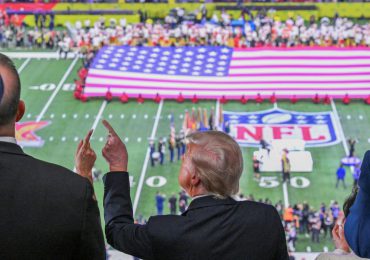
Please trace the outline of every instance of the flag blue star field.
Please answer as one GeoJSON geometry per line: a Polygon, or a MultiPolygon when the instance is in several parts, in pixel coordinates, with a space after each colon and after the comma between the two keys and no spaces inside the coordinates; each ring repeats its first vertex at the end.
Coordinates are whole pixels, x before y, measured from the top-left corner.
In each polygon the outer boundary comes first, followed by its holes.
{"type": "Polygon", "coordinates": [[[104,96],[109,89],[114,96],[119,96],[125,93],[131,97],[135,97],[139,94],[146,98],[153,97],[158,93],[165,98],[176,98],[181,92],[184,97],[191,97],[195,94],[200,98],[218,98],[224,95],[230,98],[238,98],[242,95],[254,96],[258,93],[264,96],[270,96],[273,92],[279,97],[290,97],[294,94],[303,97],[311,97],[315,94],[330,95],[334,97],[342,97],[349,92],[352,97],[367,97],[370,93],[370,50],[363,48],[351,49],[329,48],[261,49],[234,49],[226,47],[146,47],[110,46],[99,50],[89,70],[84,91],[87,96],[104,96]]]}

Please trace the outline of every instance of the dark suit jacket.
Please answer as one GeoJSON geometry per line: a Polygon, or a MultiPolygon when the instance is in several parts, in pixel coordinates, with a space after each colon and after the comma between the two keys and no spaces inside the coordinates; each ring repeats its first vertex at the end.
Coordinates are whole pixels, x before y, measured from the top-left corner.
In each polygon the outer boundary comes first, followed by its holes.
{"type": "Polygon", "coordinates": [[[361,167],[361,174],[358,182],[359,190],[356,198],[354,203],[350,209],[350,212],[346,219],[344,230],[346,240],[351,248],[356,254],[358,256],[366,258],[370,258],[370,151],[367,151],[364,156],[361,167]]]}
{"type": "Polygon", "coordinates": [[[93,189],[88,180],[62,167],[38,160],[23,153],[22,149],[16,144],[0,142],[0,259],[105,259],[105,248],[97,203],[93,198],[93,189]]]}
{"type": "Polygon", "coordinates": [[[114,172],[108,174],[104,177],[105,187],[104,202],[105,230],[108,243],[120,251],[146,259],[189,259],[193,260],[200,259],[220,259],[224,260],[233,259],[254,259],[258,260],[271,259],[288,259],[285,236],[280,218],[275,208],[271,206],[259,203],[246,201],[236,201],[230,198],[224,199],[218,199],[211,196],[200,197],[192,201],[187,211],[180,216],[172,215],[151,217],[146,225],[139,225],[133,224],[132,207],[130,197],[128,173],[114,172]]]}

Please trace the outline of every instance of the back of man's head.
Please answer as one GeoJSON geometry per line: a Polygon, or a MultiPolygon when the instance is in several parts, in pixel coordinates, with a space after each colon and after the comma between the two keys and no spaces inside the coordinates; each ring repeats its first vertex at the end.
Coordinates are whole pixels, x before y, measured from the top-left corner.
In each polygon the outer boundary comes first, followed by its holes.
{"type": "Polygon", "coordinates": [[[193,165],[205,189],[210,192],[221,197],[227,197],[235,194],[239,192],[239,182],[243,169],[243,160],[240,148],[236,141],[228,135],[222,132],[216,131],[208,131],[204,132],[198,132],[188,135],[187,138],[188,142],[193,145],[191,154],[193,165]]]}
{"type": "Polygon", "coordinates": [[[2,96],[0,90],[0,127],[10,124],[14,119],[16,115],[20,98],[20,79],[17,71],[13,63],[10,58],[5,55],[0,53],[0,75],[3,86],[2,96]]]}

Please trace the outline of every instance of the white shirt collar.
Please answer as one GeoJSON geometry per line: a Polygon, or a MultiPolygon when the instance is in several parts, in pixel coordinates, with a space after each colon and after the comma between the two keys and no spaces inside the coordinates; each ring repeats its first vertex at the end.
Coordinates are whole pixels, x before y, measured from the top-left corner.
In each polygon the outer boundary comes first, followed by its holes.
{"type": "Polygon", "coordinates": [[[4,136],[0,136],[0,141],[3,142],[12,143],[17,144],[17,142],[15,138],[13,137],[4,136]]]}
{"type": "Polygon", "coordinates": [[[199,195],[192,198],[192,200],[196,200],[197,199],[209,196],[212,196],[214,194],[205,194],[203,195],[199,195]]]}

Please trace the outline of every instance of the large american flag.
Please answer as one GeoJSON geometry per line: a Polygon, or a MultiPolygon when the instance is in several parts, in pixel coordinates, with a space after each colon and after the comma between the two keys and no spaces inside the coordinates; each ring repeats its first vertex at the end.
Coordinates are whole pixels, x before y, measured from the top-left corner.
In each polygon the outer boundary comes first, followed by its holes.
{"type": "Polygon", "coordinates": [[[226,47],[146,47],[108,46],[101,49],[97,54],[89,70],[86,82],[85,94],[90,97],[104,96],[108,90],[115,96],[119,96],[125,93],[130,97],[137,97],[140,93],[143,97],[152,98],[158,93],[162,98],[176,98],[181,92],[184,97],[193,97],[195,93],[198,98],[221,98],[224,94],[227,98],[254,97],[259,93],[263,96],[271,96],[274,92],[277,97],[311,97],[316,94],[340,98],[348,93],[352,97],[367,97],[370,93],[370,48],[303,48],[281,49],[234,49],[226,47]]]}

